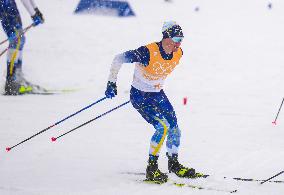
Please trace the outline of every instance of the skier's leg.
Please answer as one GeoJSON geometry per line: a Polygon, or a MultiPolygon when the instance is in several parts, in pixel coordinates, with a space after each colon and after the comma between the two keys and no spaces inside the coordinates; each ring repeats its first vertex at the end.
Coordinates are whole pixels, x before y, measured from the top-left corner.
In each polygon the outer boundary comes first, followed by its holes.
{"type": "Polygon", "coordinates": [[[172,154],[178,154],[178,150],[180,145],[180,141],[181,133],[177,123],[177,118],[174,109],[163,90],[161,92],[161,96],[159,104],[159,111],[163,117],[165,121],[167,121],[169,127],[168,129],[168,133],[166,145],[168,153],[171,157],[172,154]]]}
{"type": "Polygon", "coordinates": [[[167,134],[168,125],[164,119],[160,117],[159,113],[157,111],[158,109],[154,99],[157,97],[151,97],[157,94],[143,92],[132,87],[130,94],[130,99],[133,106],[141,115],[147,122],[153,125],[156,130],[154,134],[151,139],[149,152],[149,156],[148,165],[146,171],[146,179],[162,183],[167,181],[167,175],[161,172],[158,168],[158,163],[157,163],[159,155],[160,149],[167,134]]]}
{"type": "Polygon", "coordinates": [[[160,93],[151,93],[143,92],[132,87],[130,94],[132,94],[130,96],[131,102],[133,106],[141,115],[147,122],[153,125],[156,131],[155,132],[151,139],[150,147],[149,151],[149,155],[158,156],[162,145],[167,135],[170,126],[167,120],[164,119],[163,114],[160,113],[160,107],[159,103],[163,100],[160,99],[161,97],[160,93]]]}
{"type": "Polygon", "coordinates": [[[162,93],[162,98],[160,98],[164,101],[160,101],[160,109],[161,109],[160,113],[162,113],[164,117],[168,122],[170,127],[168,131],[168,135],[166,144],[167,148],[168,166],[169,172],[174,172],[177,176],[182,177],[194,177],[195,175],[195,170],[192,168],[188,168],[180,164],[178,160],[178,149],[180,145],[180,139],[181,135],[179,127],[178,127],[176,115],[172,105],[171,104],[168,99],[164,92],[162,90],[161,95],[162,93]]]}
{"type": "Polygon", "coordinates": [[[7,79],[12,79],[12,80],[17,82],[21,82],[23,77],[22,72],[22,57],[23,49],[25,42],[25,37],[22,33],[22,28],[18,28],[20,29],[15,29],[15,31],[16,37],[12,39],[9,40],[9,46],[7,54],[7,79]]]}
{"type": "Polygon", "coordinates": [[[22,76],[22,53],[25,41],[25,37],[22,32],[23,32],[22,24],[19,12],[16,5],[14,1],[7,1],[8,5],[2,6],[1,11],[1,23],[4,30],[9,40],[9,45],[7,55],[7,73],[6,78],[5,93],[8,95],[15,95],[19,94],[20,83],[22,76]]]}

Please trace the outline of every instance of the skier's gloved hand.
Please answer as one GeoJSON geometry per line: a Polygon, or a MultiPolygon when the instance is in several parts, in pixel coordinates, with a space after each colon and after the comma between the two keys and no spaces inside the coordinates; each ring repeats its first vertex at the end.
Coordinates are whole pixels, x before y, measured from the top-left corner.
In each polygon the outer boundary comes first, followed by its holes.
{"type": "Polygon", "coordinates": [[[35,12],[36,12],[32,17],[33,22],[33,26],[36,26],[40,24],[44,23],[44,19],[42,14],[37,7],[36,9],[35,7],[35,12]]]}
{"type": "Polygon", "coordinates": [[[117,88],[116,83],[115,83],[108,81],[107,86],[107,90],[106,88],[105,94],[107,98],[112,98],[116,96],[117,94],[117,88]]]}

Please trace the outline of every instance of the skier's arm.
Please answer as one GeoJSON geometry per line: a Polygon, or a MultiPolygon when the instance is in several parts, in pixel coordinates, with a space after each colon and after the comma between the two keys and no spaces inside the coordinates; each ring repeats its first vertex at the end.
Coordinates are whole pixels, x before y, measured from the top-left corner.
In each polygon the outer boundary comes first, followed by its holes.
{"type": "Polygon", "coordinates": [[[36,7],[37,9],[37,7],[34,1],[32,0],[30,0],[31,4],[35,10],[36,7]]]}
{"type": "Polygon", "coordinates": [[[36,11],[35,10],[36,7],[34,2],[31,0],[21,0],[24,6],[27,10],[31,16],[35,15],[36,11]]]}
{"type": "Polygon", "coordinates": [[[139,62],[139,63],[144,65],[147,66],[150,58],[149,50],[144,46],[141,47],[135,50],[130,50],[125,52],[121,54],[116,55],[112,62],[109,76],[108,81],[115,83],[117,80],[117,76],[120,69],[123,63],[130,63],[139,62]]]}
{"type": "Polygon", "coordinates": [[[108,81],[105,93],[105,96],[108,98],[112,98],[116,96],[117,94],[117,84],[116,86],[117,76],[119,71],[123,63],[127,61],[126,60],[124,56],[124,54],[120,54],[116,55],[112,62],[110,70],[110,75],[109,73],[108,81]]]}
{"type": "Polygon", "coordinates": [[[117,79],[117,77],[119,70],[120,70],[123,63],[127,63],[127,57],[126,59],[124,53],[121,54],[119,54],[115,56],[111,64],[110,73],[108,79],[108,81],[115,83],[116,83],[117,79]]]}
{"type": "Polygon", "coordinates": [[[31,16],[33,21],[33,25],[35,26],[41,23],[44,23],[44,19],[42,14],[36,5],[33,0],[21,0],[24,6],[27,10],[31,16]]]}
{"type": "Polygon", "coordinates": [[[131,50],[123,53],[121,54],[116,55],[112,62],[108,79],[107,88],[105,92],[106,97],[108,98],[112,98],[116,96],[117,94],[117,88],[116,84],[117,78],[118,73],[123,63],[129,63],[138,62],[146,66],[148,63],[150,59],[150,57],[149,50],[144,46],[141,47],[135,50],[131,50]]]}

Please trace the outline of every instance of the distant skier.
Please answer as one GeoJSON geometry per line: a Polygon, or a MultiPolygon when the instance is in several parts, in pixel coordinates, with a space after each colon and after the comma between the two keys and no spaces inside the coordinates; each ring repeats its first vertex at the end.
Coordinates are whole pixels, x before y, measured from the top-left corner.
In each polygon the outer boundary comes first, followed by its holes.
{"type": "MultiPolygon", "coordinates": [[[[4,30],[9,40],[9,45],[7,55],[7,71],[5,87],[5,95],[18,95],[32,92],[34,87],[40,87],[30,83],[30,82],[26,81],[23,75],[22,68],[22,57],[23,49],[25,42],[25,37],[23,33],[23,29],[22,24],[21,17],[16,4],[15,0],[0,0],[0,19],[4,30]]],[[[23,4],[31,16],[33,21],[33,25],[36,26],[44,22],[44,19],[42,14],[39,10],[35,4],[33,0],[21,0],[23,4]]]]}
{"type": "Polygon", "coordinates": [[[192,178],[198,175],[193,168],[188,168],[180,164],[178,160],[178,149],[180,145],[180,130],[178,126],[175,112],[171,104],[163,90],[164,81],[179,63],[179,61],[183,54],[182,50],[180,47],[182,41],[184,37],[183,35],[182,28],[174,21],[164,22],[162,30],[163,37],[161,41],[148,44],[148,45],[139,47],[138,49],[127,51],[121,54],[116,55],[111,65],[110,74],[108,79],[107,88],[105,92],[106,97],[113,98],[117,93],[117,87],[116,83],[118,73],[123,63],[136,63],[132,86],[130,92],[130,99],[133,106],[141,115],[146,121],[154,126],[155,132],[151,139],[150,144],[148,165],[146,171],[146,179],[152,181],[160,183],[166,182],[168,177],[167,174],[163,173],[159,170],[157,160],[158,162],[159,153],[165,139],[167,138],[166,144],[167,148],[168,166],[169,171],[174,173],[180,177],[187,177],[192,178]]]}
{"type": "Polygon", "coordinates": [[[267,9],[272,9],[272,3],[270,1],[267,6],[269,8],[267,9]]]}

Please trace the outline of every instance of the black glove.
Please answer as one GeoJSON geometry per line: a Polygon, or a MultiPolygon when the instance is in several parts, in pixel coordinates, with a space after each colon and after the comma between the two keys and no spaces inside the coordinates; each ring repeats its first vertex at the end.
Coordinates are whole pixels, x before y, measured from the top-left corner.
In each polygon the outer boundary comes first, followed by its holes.
{"type": "Polygon", "coordinates": [[[116,83],[115,83],[108,81],[107,86],[107,90],[106,88],[105,94],[107,98],[112,98],[116,96],[117,94],[117,88],[116,83]]]}
{"type": "Polygon", "coordinates": [[[35,25],[36,27],[39,23],[40,24],[44,23],[44,19],[42,14],[37,7],[36,9],[35,7],[35,12],[36,12],[32,17],[34,27],[35,25]]]}

